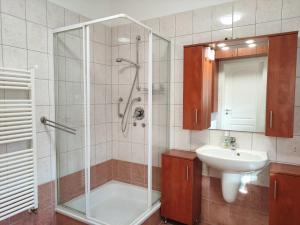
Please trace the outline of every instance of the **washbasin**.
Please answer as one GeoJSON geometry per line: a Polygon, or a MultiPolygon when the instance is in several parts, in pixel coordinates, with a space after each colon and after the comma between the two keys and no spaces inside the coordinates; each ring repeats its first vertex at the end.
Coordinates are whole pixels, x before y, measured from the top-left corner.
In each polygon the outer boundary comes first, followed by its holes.
{"type": "Polygon", "coordinates": [[[205,145],[197,149],[196,152],[199,159],[204,162],[209,166],[222,171],[227,172],[238,173],[242,173],[256,171],[261,169],[265,166],[268,161],[268,157],[266,152],[246,150],[242,149],[233,150],[227,149],[221,148],[223,147],[209,145],[205,145]]]}
{"type": "Polygon", "coordinates": [[[248,176],[252,173],[262,170],[266,166],[268,162],[268,156],[266,152],[256,151],[243,149],[239,149],[233,150],[211,145],[206,145],[197,149],[196,152],[197,155],[200,160],[210,167],[214,168],[222,172],[222,193],[225,200],[229,203],[234,202],[237,196],[238,191],[242,188],[244,189],[247,183],[247,179],[242,179],[248,176]]]}

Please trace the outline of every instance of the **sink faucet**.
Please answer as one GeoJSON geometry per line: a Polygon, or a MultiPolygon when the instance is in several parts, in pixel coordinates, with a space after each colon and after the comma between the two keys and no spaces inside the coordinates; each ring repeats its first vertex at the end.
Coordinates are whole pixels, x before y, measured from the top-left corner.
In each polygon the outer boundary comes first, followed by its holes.
{"type": "Polygon", "coordinates": [[[224,140],[224,148],[229,148],[234,151],[238,148],[237,147],[236,138],[234,137],[226,136],[224,140]]]}

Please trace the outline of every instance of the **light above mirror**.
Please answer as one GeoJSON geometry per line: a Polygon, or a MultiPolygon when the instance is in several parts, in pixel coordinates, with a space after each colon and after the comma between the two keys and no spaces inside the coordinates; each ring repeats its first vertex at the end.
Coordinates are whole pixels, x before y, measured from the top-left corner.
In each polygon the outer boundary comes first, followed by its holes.
{"type": "Polygon", "coordinates": [[[220,48],[222,48],[226,46],[226,44],[224,43],[219,43],[216,45],[220,48]]]}
{"type": "Polygon", "coordinates": [[[230,49],[228,48],[230,47],[226,46],[221,48],[223,50],[221,51],[226,51],[230,49]]]}
{"type": "Polygon", "coordinates": [[[255,41],[252,39],[248,39],[250,40],[246,40],[245,43],[248,44],[253,44],[255,41]]]}
{"type": "Polygon", "coordinates": [[[250,48],[252,48],[256,47],[256,44],[254,43],[250,44],[247,46],[250,48]]]}

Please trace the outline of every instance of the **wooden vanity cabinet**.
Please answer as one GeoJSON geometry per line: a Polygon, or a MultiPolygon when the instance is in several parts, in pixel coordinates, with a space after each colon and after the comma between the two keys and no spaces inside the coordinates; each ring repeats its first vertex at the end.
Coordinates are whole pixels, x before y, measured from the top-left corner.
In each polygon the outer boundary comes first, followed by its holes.
{"type": "Polygon", "coordinates": [[[210,127],[211,119],[211,111],[212,105],[211,101],[212,91],[212,62],[205,57],[205,46],[185,46],[184,49],[184,74],[183,97],[183,129],[196,130],[201,130],[206,129],[210,127]]]}
{"type": "Polygon", "coordinates": [[[294,33],[270,36],[269,39],[268,68],[266,114],[266,136],[289,137],[293,137],[294,115],[295,87],[297,55],[297,32],[294,33]]]}
{"type": "Polygon", "coordinates": [[[300,166],[284,165],[275,163],[271,165],[270,172],[270,177],[269,208],[269,225],[300,225],[300,194],[299,190],[300,184],[300,166]]]}
{"type": "Polygon", "coordinates": [[[194,225],[200,223],[201,207],[201,188],[202,166],[201,161],[197,158],[196,153],[177,150],[171,150],[162,154],[161,195],[161,216],[175,221],[189,225],[194,225]]]}

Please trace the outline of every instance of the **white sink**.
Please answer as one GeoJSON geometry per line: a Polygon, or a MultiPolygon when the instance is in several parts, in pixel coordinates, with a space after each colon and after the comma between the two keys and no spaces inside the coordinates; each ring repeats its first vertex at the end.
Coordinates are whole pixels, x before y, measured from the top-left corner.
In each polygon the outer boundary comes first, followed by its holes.
{"type": "Polygon", "coordinates": [[[196,152],[199,159],[209,166],[218,170],[222,171],[222,190],[224,199],[228,202],[233,202],[236,198],[239,188],[241,184],[241,178],[243,174],[258,171],[262,169],[267,165],[268,161],[268,156],[266,152],[238,149],[234,151],[230,149],[225,149],[221,147],[209,145],[205,145],[197,149],[196,152]]]}
{"type": "Polygon", "coordinates": [[[229,149],[225,149],[217,146],[206,145],[195,150],[199,159],[207,164],[207,165],[219,170],[226,172],[239,173],[249,172],[256,171],[261,169],[265,166],[268,161],[268,157],[266,152],[238,149],[234,151],[229,149]]]}

